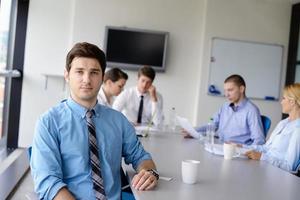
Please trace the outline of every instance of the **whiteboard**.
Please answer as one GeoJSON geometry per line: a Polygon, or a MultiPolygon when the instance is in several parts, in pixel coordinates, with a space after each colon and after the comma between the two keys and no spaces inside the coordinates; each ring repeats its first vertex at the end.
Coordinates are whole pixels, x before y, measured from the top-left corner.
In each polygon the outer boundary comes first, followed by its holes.
{"type": "Polygon", "coordinates": [[[270,100],[278,100],[280,93],[281,73],[282,67],[283,49],[282,45],[269,44],[236,40],[217,38],[212,38],[212,45],[208,90],[208,94],[220,96],[224,95],[223,85],[226,78],[233,74],[238,74],[242,76],[246,83],[246,97],[270,100]],[[212,89],[215,88],[215,91],[212,89]]]}

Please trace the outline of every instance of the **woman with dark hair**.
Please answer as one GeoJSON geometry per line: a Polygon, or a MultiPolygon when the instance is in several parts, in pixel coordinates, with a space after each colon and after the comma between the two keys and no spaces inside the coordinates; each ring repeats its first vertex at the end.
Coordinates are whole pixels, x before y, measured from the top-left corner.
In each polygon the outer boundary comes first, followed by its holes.
{"type": "Polygon", "coordinates": [[[114,99],[113,100],[114,97],[119,95],[123,89],[125,85],[128,78],[128,75],[124,72],[118,68],[113,68],[105,72],[105,73],[102,86],[99,91],[98,96],[98,102],[103,105],[110,107],[111,107],[114,99]]]}

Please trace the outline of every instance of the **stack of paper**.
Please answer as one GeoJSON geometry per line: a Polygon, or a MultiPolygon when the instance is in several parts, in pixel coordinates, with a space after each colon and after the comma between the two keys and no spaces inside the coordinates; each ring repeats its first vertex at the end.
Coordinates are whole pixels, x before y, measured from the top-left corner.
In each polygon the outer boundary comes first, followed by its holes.
{"type": "Polygon", "coordinates": [[[189,133],[192,137],[197,138],[199,139],[200,135],[193,127],[189,121],[188,120],[188,119],[178,116],[176,118],[179,125],[189,133]]]}

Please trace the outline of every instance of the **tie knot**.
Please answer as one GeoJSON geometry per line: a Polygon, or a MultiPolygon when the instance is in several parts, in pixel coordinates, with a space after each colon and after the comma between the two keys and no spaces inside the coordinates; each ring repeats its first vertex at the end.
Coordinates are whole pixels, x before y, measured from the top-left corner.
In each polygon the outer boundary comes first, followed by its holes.
{"type": "Polygon", "coordinates": [[[144,96],[142,95],[140,97],[142,100],[144,96]]]}
{"type": "Polygon", "coordinates": [[[94,116],[94,111],[93,110],[89,110],[87,111],[85,116],[88,118],[92,118],[93,114],[94,116]]]}

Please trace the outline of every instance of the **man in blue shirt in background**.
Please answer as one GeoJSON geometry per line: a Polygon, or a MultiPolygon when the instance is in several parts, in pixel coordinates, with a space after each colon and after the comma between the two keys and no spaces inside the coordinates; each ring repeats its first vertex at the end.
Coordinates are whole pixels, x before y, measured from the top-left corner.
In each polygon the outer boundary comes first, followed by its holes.
{"type": "MultiPolygon", "coordinates": [[[[225,79],[224,84],[224,88],[225,96],[229,102],[224,103],[217,113],[213,116],[213,123],[217,132],[216,132],[222,142],[232,142],[242,144],[265,144],[265,137],[263,131],[263,127],[260,112],[256,105],[255,105],[247,98],[245,94],[246,86],[244,79],[240,75],[234,74],[225,79]]],[[[207,126],[202,126],[195,129],[198,133],[199,131],[199,135],[206,132],[207,126]]],[[[182,133],[187,138],[192,136],[189,133],[184,130],[182,133]]]]}
{"type": "Polygon", "coordinates": [[[66,60],[65,79],[70,88],[70,97],[48,111],[38,120],[35,131],[32,147],[32,152],[30,164],[35,186],[35,190],[38,194],[40,199],[70,200],[77,199],[106,199],[115,200],[120,199],[121,193],[121,185],[120,170],[122,157],[136,169],[138,173],[132,180],[132,186],[138,190],[148,190],[154,188],[157,183],[158,175],[155,170],[155,165],[151,158],[150,154],[145,151],[136,136],[134,127],[131,124],[121,113],[97,103],[97,95],[101,85],[106,66],[106,61],[104,53],[95,45],[87,43],[77,43],[68,54],[66,60]],[[100,171],[98,175],[102,180],[94,179],[95,172],[94,168],[94,156],[90,160],[90,155],[97,155],[93,152],[98,152],[99,165],[100,171]],[[94,130],[95,135],[96,151],[91,152],[93,144],[90,140],[91,135],[88,134],[94,130]],[[101,197],[96,197],[97,191],[95,184],[98,181],[102,183],[101,197]],[[90,124],[86,124],[88,119],[92,119],[93,130],[90,129],[90,124]],[[91,116],[86,113],[92,113],[91,116]]]}

